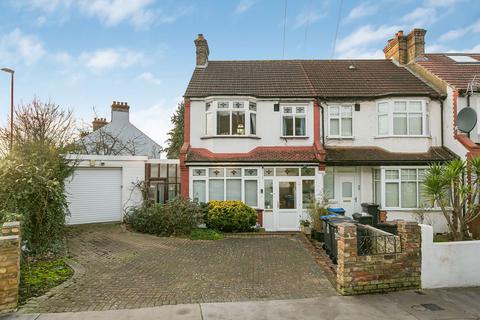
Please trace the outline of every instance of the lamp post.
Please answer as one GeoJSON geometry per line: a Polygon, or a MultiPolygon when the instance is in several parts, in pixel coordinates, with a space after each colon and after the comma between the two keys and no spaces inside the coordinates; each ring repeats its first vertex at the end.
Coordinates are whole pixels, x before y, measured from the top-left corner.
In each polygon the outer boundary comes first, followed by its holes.
{"type": "Polygon", "coordinates": [[[14,75],[15,71],[13,69],[7,68],[2,68],[1,70],[11,75],[11,94],[10,113],[10,145],[9,147],[11,152],[13,145],[13,127],[14,107],[14,75]]]}

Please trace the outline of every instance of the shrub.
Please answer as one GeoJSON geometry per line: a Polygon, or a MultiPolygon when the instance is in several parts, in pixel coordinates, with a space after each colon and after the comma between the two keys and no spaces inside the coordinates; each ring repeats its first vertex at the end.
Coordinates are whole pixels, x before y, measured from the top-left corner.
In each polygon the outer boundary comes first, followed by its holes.
{"type": "Polygon", "coordinates": [[[237,232],[250,231],[257,221],[257,211],[240,201],[209,201],[208,216],[206,223],[209,228],[229,232],[237,232]]]}
{"type": "Polygon", "coordinates": [[[219,240],[223,239],[223,234],[217,231],[209,229],[194,229],[190,234],[190,239],[193,240],[219,240]]]}
{"type": "Polygon", "coordinates": [[[163,236],[179,235],[190,234],[191,230],[195,228],[203,221],[204,211],[196,201],[191,201],[180,197],[175,199],[171,200],[164,204],[143,205],[132,209],[126,214],[126,221],[132,229],[139,232],[163,236]]]}

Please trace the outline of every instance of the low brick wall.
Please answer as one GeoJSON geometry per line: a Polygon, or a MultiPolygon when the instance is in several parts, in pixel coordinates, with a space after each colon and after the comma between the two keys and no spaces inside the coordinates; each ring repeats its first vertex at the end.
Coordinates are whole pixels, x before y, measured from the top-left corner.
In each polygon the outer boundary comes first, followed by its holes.
{"type": "Polygon", "coordinates": [[[420,227],[417,223],[404,221],[395,221],[397,228],[397,233],[400,239],[401,245],[401,252],[395,253],[368,255],[358,255],[357,233],[357,229],[356,225],[349,223],[343,223],[338,226],[338,236],[337,243],[338,247],[337,282],[337,290],[344,295],[352,295],[368,293],[375,293],[409,289],[415,289],[420,288],[421,274],[421,232],[420,227]]]}
{"type": "Polygon", "coordinates": [[[20,278],[20,265],[21,247],[20,222],[8,222],[3,224],[1,231],[0,242],[0,313],[8,312],[16,308],[18,299],[18,290],[20,278]]]}

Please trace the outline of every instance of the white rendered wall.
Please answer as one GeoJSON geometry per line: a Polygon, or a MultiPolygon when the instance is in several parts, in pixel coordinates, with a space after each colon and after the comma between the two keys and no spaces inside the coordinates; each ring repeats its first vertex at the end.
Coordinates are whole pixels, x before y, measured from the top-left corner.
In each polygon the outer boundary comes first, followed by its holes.
{"type": "Polygon", "coordinates": [[[420,225],[422,232],[422,256],[421,279],[422,288],[461,287],[476,286],[480,286],[480,274],[477,269],[480,264],[480,241],[463,241],[451,242],[433,243],[433,231],[431,226],[424,225],[420,225]]]}
{"type": "MultiPolygon", "coordinates": [[[[444,101],[444,145],[448,148],[453,152],[463,159],[466,159],[467,150],[459,141],[454,138],[454,130],[453,126],[454,122],[453,105],[453,91],[451,87],[447,87],[447,97],[444,101]]],[[[465,99],[459,96],[458,101],[458,111],[466,105],[465,99]]]]}
{"type": "Polygon", "coordinates": [[[400,97],[399,98],[372,100],[370,101],[361,101],[341,102],[345,105],[351,104],[352,106],[356,102],[360,103],[360,111],[353,111],[353,139],[345,139],[329,138],[328,134],[329,130],[328,117],[328,105],[339,105],[330,102],[325,105],[324,118],[325,116],[325,133],[327,146],[375,146],[380,147],[392,152],[425,152],[432,146],[441,146],[441,128],[440,123],[441,118],[440,103],[426,98],[404,98],[400,97]],[[423,137],[377,137],[377,102],[384,101],[392,101],[394,100],[420,100],[428,102],[427,111],[429,114],[429,134],[423,137]]]}

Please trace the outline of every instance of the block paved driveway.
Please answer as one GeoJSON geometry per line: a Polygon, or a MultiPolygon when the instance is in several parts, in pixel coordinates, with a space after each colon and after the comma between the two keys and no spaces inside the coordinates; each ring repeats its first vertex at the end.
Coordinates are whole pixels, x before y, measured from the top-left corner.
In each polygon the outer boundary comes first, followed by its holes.
{"type": "Polygon", "coordinates": [[[76,262],[78,271],[72,279],[41,297],[30,301],[22,308],[21,312],[56,312],[136,308],[172,304],[256,300],[287,299],[331,296],[336,294],[320,268],[310,255],[300,235],[262,236],[242,236],[230,237],[217,241],[194,241],[178,238],[164,238],[129,232],[116,225],[98,225],[72,228],[68,235],[68,245],[72,260],[76,262]]]}

